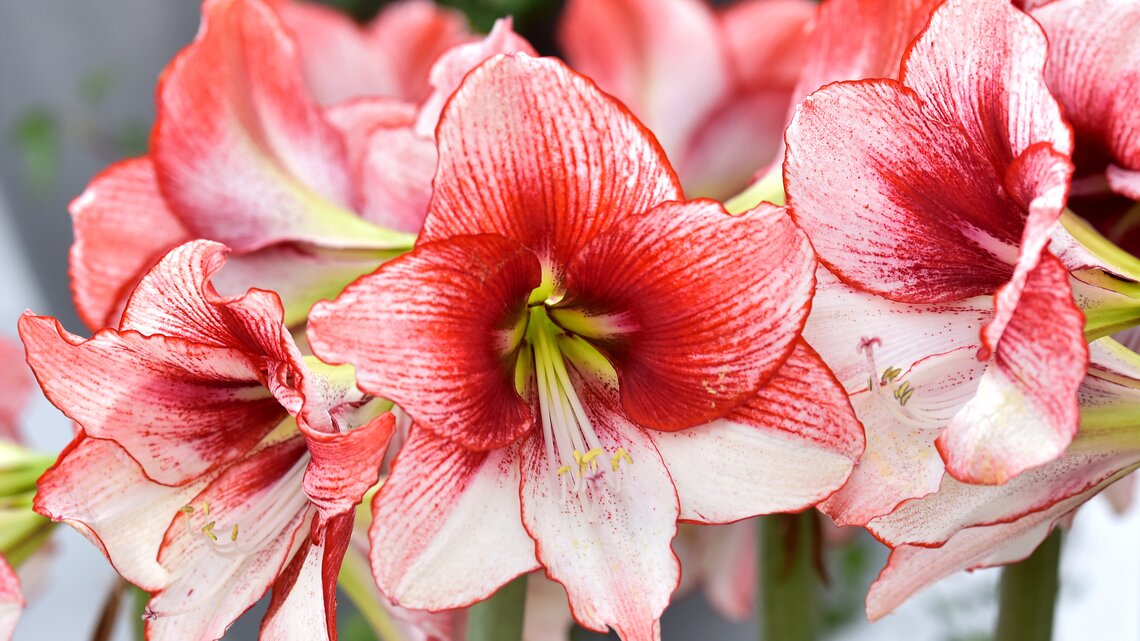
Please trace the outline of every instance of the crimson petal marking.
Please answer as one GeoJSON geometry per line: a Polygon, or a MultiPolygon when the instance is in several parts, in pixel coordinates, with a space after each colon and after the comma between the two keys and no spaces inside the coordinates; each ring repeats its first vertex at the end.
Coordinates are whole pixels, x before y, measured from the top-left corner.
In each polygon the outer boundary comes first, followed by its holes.
{"type": "Polygon", "coordinates": [[[567,268],[565,283],[567,294],[552,313],[563,309],[617,318],[620,328],[593,341],[617,369],[622,406],[637,424],[655,429],[676,430],[711,421],[751,398],[789,356],[805,321],[813,285],[814,260],[810,245],[781,208],[766,204],[741,216],[730,216],[713,200],[663,204],[643,216],[622,221],[586,245],[567,268]]]}
{"type": "Polygon", "coordinates": [[[402,607],[436,610],[463,607],[485,598],[514,577],[538,568],[533,542],[523,528],[520,514],[518,446],[485,452],[473,452],[415,426],[396,460],[391,474],[374,500],[371,561],[374,575],[382,591],[402,607]]]}
{"type": "Polygon", "coordinates": [[[34,380],[22,363],[24,354],[18,343],[11,342],[0,336],[0,362],[11,364],[0,372],[0,438],[16,442],[21,442],[18,419],[31,397],[34,380]]]}
{"type": "Polygon", "coordinates": [[[296,46],[271,9],[251,0],[212,0],[203,7],[204,23],[196,41],[180,54],[165,72],[160,85],[158,117],[152,141],[157,179],[171,209],[195,236],[221,240],[241,253],[282,241],[295,240],[354,247],[374,229],[347,211],[353,199],[352,179],[344,142],[309,97],[302,78],[296,46]]]}
{"type": "Polygon", "coordinates": [[[596,80],[601,88],[626,104],[657,136],[672,159],[677,160],[692,133],[729,92],[732,80],[728,56],[716,15],[702,2],[694,0],[573,0],[567,5],[560,24],[559,40],[573,68],[596,80]]]}
{"type": "Polygon", "coordinates": [[[1112,190],[1140,201],[1140,182],[1134,172],[1140,169],[1140,108],[1135,99],[1140,83],[1140,16],[1129,0],[1058,0],[1032,10],[1031,15],[1042,24],[1050,41],[1049,60],[1045,73],[1050,87],[1064,108],[1066,116],[1082,140],[1087,140],[1107,151],[1119,166],[1110,166],[1107,173],[1112,190]],[[1120,180],[1127,173],[1131,174],[1131,181],[1120,180]]]}
{"type": "Polygon", "coordinates": [[[420,243],[461,234],[497,233],[522,243],[541,258],[552,261],[557,273],[588,241],[621,219],[644,213],[661,202],[681,197],[678,181],[653,136],[616,101],[599,91],[593,83],[554,59],[535,59],[524,54],[511,54],[490,60],[471,72],[445,108],[437,133],[440,160],[431,204],[420,243]]]}
{"type": "Polygon", "coordinates": [[[319,303],[310,314],[309,337],[314,352],[327,362],[352,363],[356,368],[360,387],[397,403],[420,424],[470,449],[490,449],[510,444],[531,428],[534,422],[533,409],[515,392],[513,363],[508,363],[507,338],[522,315],[530,292],[541,283],[540,265],[532,253],[517,243],[496,235],[459,237],[419,246],[412,252],[384,264],[379,270],[348,287],[335,301],[319,303]]]}
{"type": "Polygon", "coordinates": [[[1001,484],[1029,468],[1059,457],[1078,429],[1077,391],[1087,367],[1088,351],[1083,335],[1084,317],[1073,301],[1066,268],[1047,251],[1029,277],[1019,303],[982,378],[976,395],[955,416],[936,442],[946,463],[947,471],[959,480],[972,483],[1001,484]]]}
{"type": "Polygon", "coordinates": [[[192,641],[221,638],[226,628],[269,589],[298,549],[306,543],[313,511],[301,490],[301,474],[307,459],[304,440],[296,437],[264,448],[227,468],[188,504],[194,511],[178,511],[163,539],[158,561],[175,577],[149,603],[154,616],[147,624],[148,638],[192,641]]]}
{"type": "Polygon", "coordinates": [[[94,178],[83,193],[69,204],[75,239],[69,252],[72,294],[77,310],[86,325],[93,330],[108,326],[117,326],[122,307],[138,279],[171,248],[192,239],[188,231],[168,207],[158,188],[151,158],[143,157],[127,160],[113,165],[94,178]]]}
{"type": "MultiPolygon", "coordinates": [[[[575,619],[585,627],[601,632],[611,626],[624,641],[660,641],[659,619],[679,581],[679,563],[669,544],[675,535],[679,504],[670,477],[648,434],[614,411],[617,405],[616,395],[596,384],[587,386],[576,384],[604,450],[612,452],[623,446],[634,462],[622,465],[612,478],[618,479],[616,486],[609,484],[609,474],[581,495],[563,486],[567,476],[555,476],[540,436],[536,435],[522,443],[522,488],[523,524],[536,542],[538,556],[549,577],[565,586],[575,619]]],[[[713,461],[687,461],[687,465],[702,464],[714,465],[713,461]]]]}
{"type": "Polygon", "coordinates": [[[54,521],[65,522],[81,533],[103,552],[117,572],[134,584],[149,591],[157,591],[171,580],[169,572],[158,563],[159,548],[165,533],[179,510],[204,488],[207,479],[194,480],[184,486],[170,487],[156,483],[147,478],[138,464],[115,442],[90,438],[81,432],[61,454],[56,464],[39,479],[34,510],[54,521]]]}
{"type": "Polygon", "coordinates": [[[0,641],[11,641],[21,611],[25,604],[20,587],[18,577],[3,557],[0,557],[0,641]]]}
{"type": "Polygon", "coordinates": [[[468,73],[486,60],[496,55],[520,52],[532,56],[538,56],[530,43],[513,31],[510,17],[497,20],[487,38],[454,47],[445,52],[432,66],[430,76],[431,93],[421,106],[415,125],[415,132],[422,137],[433,141],[438,123],[445,104],[458,88],[468,73]]]}
{"type": "Polygon", "coordinates": [[[348,432],[330,433],[313,430],[306,422],[298,421],[312,458],[306,470],[303,488],[310,500],[321,512],[322,521],[338,514],[351,513],[368,489],[376,484],[380,471],[380,464],[397,425],[393,413],[386,412],[369,423],[348,432]]]}
{"type": "Polygon", "coordinates": [[[847,399],[847,395],[814,350],[801,340],[788,360],[758,394],[724,418],[708,424],[673,433],[651,432],[651,437],[672,477],[680,502],[680,518],[703,523],[726,523],[762,514],[803,510],[828,497],[845,483],[864,447],[863,431],[847,399]]]}

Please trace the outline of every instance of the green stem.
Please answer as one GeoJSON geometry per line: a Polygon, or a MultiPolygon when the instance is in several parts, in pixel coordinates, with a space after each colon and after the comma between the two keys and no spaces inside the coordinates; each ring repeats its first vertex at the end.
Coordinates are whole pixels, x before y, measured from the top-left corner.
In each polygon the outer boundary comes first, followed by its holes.
{"type": "Polygon", "coordinates": [[[816,568],[819,539],[819,524],[815,510],[808,510],[800,514],[779,514],[759,518],[758,527],[758,613],[760,641],[813,641],[818,638],[819,603],[820,589],[816,568]]]}
{"type": "Polygon", "coordinates": [[[1019,563],[1007,566],[1002,573],[1000,585],[1000,610],[994,641],[1049,641],[1052,637],[1054,610],[1058,588],[1058,569],[1061,547],[1061,534],[1059,529],[1054,529],[1033,554],[1019,563]]]}
{"type": "Polygon", "coordinates": [[[468,614],[467,633],[467,641],[519,641],[522,637],[527,575],[523,574],[504,586],[488,599],[470,607],[468,614]]]}

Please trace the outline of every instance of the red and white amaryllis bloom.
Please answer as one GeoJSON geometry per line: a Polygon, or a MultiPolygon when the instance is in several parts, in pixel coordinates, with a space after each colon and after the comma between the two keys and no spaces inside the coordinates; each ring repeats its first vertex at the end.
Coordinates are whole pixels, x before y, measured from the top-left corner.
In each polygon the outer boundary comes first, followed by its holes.
{"type": "Polygon", "coordinates": [[[383,260],[410,248],[424,217],[423,207],[398,208],[371,193],[375,181],[364,178],[361,156],[375,127],[407,117],[405,104],[358,100],[322,109],[307,89],[296,41],[272,9],[260,0],[209,0],[203,4],[203,24],[194,42],[180,53],[162,74],[157,97],[157,118],[148,155],[114,165],[95,178],[84,193],[71,204],[76,240],[71,251],[72,288],[79,314],[92,329],[116,324],[122,307],[138,279],[172,247],[199,237],[225,243],[235,253],[225,271],[218,276],[218,287],[226,293],[240,293],[252,284],[278,292],[284,300],[290,325],[302,319],[313,301],[333,294],[352,279],[373,269],[383,260]]]}
{"type": "Polygon", "coordinates": [[[626,104],[656,135],[679,174],[687,194],[723,198],[738,192],[758,170],[776,160],[781,151],[788,110],[804,56],[806,28],[816,5],[808,0],[743,0],[717,11],[702,0],[571,0],[567,5],[559,26],[561,43],[570,64],[626,104]]]}
{"type": "Polygon", "coordinates": [[[13,570],[4,559],[0,556],[0,641],[10,641],[19,618],[24,602],[18,578],[13,570]]]}
{"type": "Polygon", "coordinates": [[[800,335],[813,288],[811,247],[781,208],[767,205],[734,218],[713,201],[683,201],[676,177],[654,139],[621,105],[557,61],[518,54],[493,58],[471,72],[446,106],[437,132],[440,160],[430,212],[416,249],[351,285],[334,302],[317,304],[310,318],[309,340],[319,357],[355,364],[361,387],[400,404],[416,423],[374,505],[373,570],[382,590],[407,608],[457,608],[485,598],[510,579],[540,567],[565,586],[575,618],[590,629],[614,628],[627,641],[659,638],[658,620],[678,582],[678,563],[669,547],[678,521],[729,522],[762,513],[803,509],[830,495],[847,477],[862,448],[862,433],[838,384],[800,335]]]}
{"type": "Polygon", "coordinates": [[[887,565],[867,595],[867,613],[873,619],[884,616],[916,592],[953,572],[1020,561],[1029,555],[1060,520],[1102,490],[1140,467],[1140,428],[1134,419],[1140,409],[1140,356],[1106,337],[1090,344],[1091,360],[1088,373],[1080,388],[1081,429],[1062,457],[1030,470],[1000,486],[970,485],[946,477],[936,493],[904,503],[891,513],[871,521],[867,529],[894,548],[887,565]]]}
{"type": "Polygon", "coordinates": [[[146,614],[148,639],[220,639],[228,625],[273,586],[273,600],[263,626],[263,638],[335,639],[335,583],[352,525],[354,507],[378,477],[380,461],[396,422],[384,402],[360,395],[350,373],[302,357],[284,324],[281,302],[272,292],[252,290],[240,297],[220,297],[210,280],[222,267],[226,249],[215,243],[198,240],[175,249],[141,280],[125,309],[119,329],[103,329],[88,341],[64,331],[54,319],[25,314],[19,322],[30,364],[48,398],[83,429],[41,480],[35,506],[42,515],[71,524],[101,548],[122,576],[154,594],[146,614]]]}
{"type": "Polygon", "coordinates": [[[1066,267],[1045,248],[1064,205],[1071,172],[1072,135],[1043,79],[1047,44],[1038,24],[1002,0],[952,0],[942,5],[905,56],[900,78],[836,83],[817,91],[800,106],[789,129],[785,181],[793,217],[807,233],[830,275],[821,275],[821,291],[807,335],[853,393],[861,385],[866,403],[860,415],[875,438],[844,499],[833,499],[833,513],[850,510],[835,501],[863,503],[849,522],[886,512],[902,500],[934,491],[943,471],[934,446],[950,474],[962,481],[995,484],[1060,455],[1078,429],[1077,393],[1087,362],[1083,317],[1072,297],[1066,267]],[[904,486],[888,493],[862,483],[879,484],[879,468],[903,462],[925,471],[897,475],[904,486]],[[898,440],[910,442],[917,430],[925,430],[921,452],[895,446],[898,440]]]}

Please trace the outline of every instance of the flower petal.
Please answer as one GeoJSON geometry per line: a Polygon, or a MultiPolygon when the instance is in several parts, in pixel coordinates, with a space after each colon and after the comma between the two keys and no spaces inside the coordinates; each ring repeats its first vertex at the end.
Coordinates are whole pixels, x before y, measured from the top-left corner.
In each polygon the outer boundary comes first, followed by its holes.
{"type": "Polygon", "coordinates": [[[20,442],[19,416],[31,398],[34,380],[26,368],[20,365],[25,356],[19,345],[0,336],[0,362],[13,364],[0,371],[0,439],[16,442],[20,442]]]}
{"type": "Polygon", "coordinates": [[[417,134],[411,125],[380,127],[373,130],[366,145],[358,168],[362,190],[362,216],[386,228],[417,234],[424,223],[432,193],[432,181],[436,171],[438,156],[432,137],[425,138],[417,134]]]}
{"type": "Polygon", "coordinates": [[[432,66],[447,50],[475,39],[463,13],[455,9],[443,7],[430,0],[401,0],[388,4],[367,28],[369,38],[381,57],[389,61],[395,73],[400,90],[397,96],[405,100],[420,102],[427,99],[432,90],[429,80],[432,66]]]}
{"type": "Polygon", "coordinates": [[[518,452],[515,446],[488,452],[471,452],[422,428],[413,428],[410,438],[396,459],[392,472],[373,502],[374,516],[371,532],[373,573],[382,591],[398,604],[407,607],[436,610],[464,607],[484,598],[515,577],[538,567],[533,542],[522,527],[519,497],[518,452]]]}
{"type": "Polygon", "coordinates": [[[566,297],[550,311],[556,323],[568,312],[583,316],[588,324],[604,317],[607,328],[592,340],[617,370],[622,405],[637,424],[655,429],[678,430],[714,420],[753,396],[789,356],[806,319],[813,283],[814,261],[809,243],[781,208],[765,204],[742,216],[731,216],[712,200],[662,204],[646,215],[622,221],[584,247],[567,268],[565,279],[566,297]]]}
{"type": "Polygon", "coordinates": [[[1106,175],[1112,190],[1118,193],[1134,200],[1140,200],[1140,171],[1128,170],[1118,167],[1114,165],[1110,165],[1106,170],[1106,175]]]}
{"type": "Polygon", "coordinates": [[[305,473],[303,489],[310,500],[321,512],[323,518],[351,512],[369,489],[376,484],[380,473],[380,464],[396,426],[396,421],[392,412],[386,412],[367,424],[347,432],[331,433],[316,431],[303,422],[299,423],[307,442],[309,452],[312,458],[305,473]]]}
{"type": "Polygon", "coordinates": [[[81,432],[61,454],[57,463],[40,478],[34,507],[37,512],[55,521],[67,523],[86,537],[104,553],[116,571],[133,584],[149,591],[158,591],[171,579],[169,572],[158,563],[159,548],[165,534],[176,514],[205,486],[205,480],[197,480],[181,487],[171,487],[158,484],[147,478],[138,464],[115,442],[90,438],[81,432]]]}
{"type": "Polygon", "coordinates": [[[688,138],[730,89],[731,78],[727,53],[721,46],[721,35],[716,15],[702,2],[690,0],[573,0],[567,6],[560,23],[559,40],[572,66],[597,81],[600,87],[630,107],[658,137],[671,158],[677,159],[688,138]]]}
{"type": "Polygon", "coordinates": [[[863,433],[844,391],[816,353],[800,340],[791,356],[755,397],[725,417],[708,424],[673,433],[656,432],[651,435],[675,485],[680,502],[680,518],[703,523],[726,523],[766,513],[804,510],[829,496],[843,485],[863,449],[863,433]]]}
{"type": "Polygon", "coordinates": [[[117,163],[94,178],[85,191],[70,204],[75,240],[70,249],[70,272],[73,297],[79,315],[91,330],[117,325],[123,304],[139,278],[171,248],[192,239],[189,232],[169,209],[157,185],[152,160],[142,157],[117,163]]]}
{"type": "Polygon", "coordinates": [[[267,447],[227,468],[188,504],[188,509],[177,512],[163,540],[158,561],[172,573],[174,579],[151,599],[147,637],[191,641],[221,638],[226,628],[268,590],[307,538],[312,511],[300,487],[306,460],[304,439],[294,438],[267,447]]]}
{"type": "Polygon", "coordinates": [[[296,240],[336,247],[390,247],[393,239],[347,210],[353,203],[352,178],[343,140],[311,100],[303,83],[295,43],[270,9],[253,0],[213,0],[205,4],[203,26],[196,41],[176,58],[163,75],[159,91],[159,111],[152,144],[157,179],[171,209],[194,236],[221,240],[241,253],[283,241],[296,240]]]}
{"type": "Polygon", "coordinates": [[[624,641],[658,641],[659,619],[680,579],[679,564],[669,545],[676,533],[678,502],[669,475],[648,434],[615,413],[605,411],[618,403],[614,395],[596,385],[586,389],[577,385],[600,442],[607,452],[623,447],[635,463],[624,465],[614,474],[580,492],[566,488],[566,476],[554,473],[559,464],[548,461],[541,437],[532,438],[522,443],[522,483],[523,523],[537,544],[537,554],[549,577],[565,586],[575,619],[585,627],[601,632],[612,627],[624,641]]]}
{"type": "Polygon", "coordinates": [[[982,376],[977,393],[955,416],[936,443],[949,473],[964,482],[1000,484],[1029,468],[1053,459],[1061,454],[1076,432],[1078,425],[1077,390],[1084,375],[1089,356],[1083,335],[1084,317],[1074,303],[1068,283],[1068,272],[1058,260],[1046,252],[1029,277],[1016,308],[989,366],[982,376]]]}
{"type": "Polygon", "coordinates": [[[25,604],[20,587],[18,578],[13,570],[4,559],[0,556],[0,641],[10,641],[22,610],[25,604]]]}
{"type": "Polygon", "coordinates": [[[459,237],[418,246],[416,250],[383,265],[377,272],[352,284],[332,303],[319,303],[310,314],[309,339],[314,352],[327,362],[350,362],[356,367],[361,388],[396,402],[422,426],[472,449],[490,449],[511,443],[533,426],[533,411],[514,389],[514,371],[503,362],[509,351],[508,338],[522,314],[531,291],[541,283],[540,267],[534,255],[517,243],[496,235],[459,237]]]}
{"type": "Polygon", "coordinates": [[[680,198],[680,186],[663,153],[650,134],[622,106],[559,61],[513,54],[490,60],[471,72],[445,108],[437,134],[440,159],[431,206],[420,243],[461,234],[497,233],[522,243],[544,260],[552,262],[556,273],[592,238],[621,219],[644,213],[661,202],[680,198]]]}

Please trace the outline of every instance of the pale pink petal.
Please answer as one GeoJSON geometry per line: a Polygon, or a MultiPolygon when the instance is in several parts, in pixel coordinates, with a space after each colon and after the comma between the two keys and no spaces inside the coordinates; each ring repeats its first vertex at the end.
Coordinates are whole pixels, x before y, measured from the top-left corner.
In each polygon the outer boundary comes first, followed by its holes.
{"type": "Polygon", "coordinates": [[[25,604],[20,587],[18,578],[13,570],[4,559],[0,556],[0,641],[10,641],[22,610],[25,604]]]}
{"type": "Polygon", "coordinates": [[[152,160],[144,157],[116,163],[93,179],[84,192],[69,204],[75,240],[70,249],[70,272],[73,297],[79,315],[92,330],[117,325],[122,307],[138,279],[171,248],[192,239],[188,231],[168,207],[157,185],[152,160]]]}
{"type": "Polygon", "coordinates": [[[705,3],[695,0],[570,0],[561,19],[559,38],[568,60],[574,68],[597,81],[600,87],[626,104],[656,135],[671,158],[678,159],[689,137],[730,90],[732,80],[727,51],[722,45],[717,17],[705,3]]]}
{"type": "Polygon", "coordinates": [[[203,26],[196,41],[176,57],[163,76],[159,90],[158,118],[152,140],[156,176],[169,206],[194,236],[221,240],[240,253],[284,241],[303,241],[334,247],[390,248],[394,238],[353,214],[353,179],[344,142],[309,96],[303,82],[295,44],[272,11],[257,1],[213,0],[205,4],[203,26]]]}
{"type": "Polygon", "coordinates": [[[0,372],[0,438],[17,442],[21,441],[18,419],[31,397],[34,379],[24,365],[24,352],[17,343],[12,342],[0,336],[0,363],[8,364],[0,372]]]}
{"type": "MultiPolygon", "coordinates": [[[[1111,188],[1116,192],[1134,200],[1140,200],[1140,171],[1124,169],[1114,165],[1110,165],[1106,170],[1106,174],[1111,188]]],[[[1140,142],[1136,145],[1140,148],[1140,142]]]]}
{"type": "Polygon", "coordinates": [[[171,578],[170,573],[158,563],[159,548],[165,533],[178,513],[206,484],[205,478],[180,487],[160,485],[147,478],[137,463],[119,446],[113,442],[90,438],[81,433],[60,456],[59,461],[40,478],[34,510],[53,520],[67,523],[85,536],[105,554],[116,571],[132,583],[150,591],[160,590],[171,578]]]}
{"type": "Polygon", "coordinates": [[[434,139],[436,128],[445,104],[458,88],[467,74],[484,61],[496,55],[520,52],[533,56],[538,56],[531,45],[523,38],[514,33],[510,17],[497,21],[486,38],[451,48],[442,55],[431,68],[430,81],[432,92],[422,104],[416,119],[415,130],[418,135],[429,140],[434,139]]]}
{"type": "Polygon", "coordinates": [[[362,189],[361,214],[364,218],[386,228],[409,233],[418,233],[423,225],[432,195],[432,181],[436,171],[438,157],[433,134],[428,137],[419,136],[410,125],[402,126],[379,127],[372,130],[358,165],[359,179],[362,189]]]}
{"type": "Polygon", "coordinates": [[[1058,260],[1046,252],[1029,277],[1019,302],[973,397],[955,416],[936,443],[949,471],[954,477],[966,482],[1000,484],[1029,468],[1053,459],[1061,454],[1076,432],[1078,425],[1077,389],[1083,378],[1089,357],[1083,333],[1084,317],[1074,303],[1068,284],[1068,272],[1058,260]]]}
{"type": "Polygon", "coordinates": [[[561,585],[547,578],[540,572],[534,572],[527,578],[527,590],[522,641],[567,641],[574,620],[569,608],[567,594],[561,585]]]}
{"type": "Polygon", "coordinates": [[[871,381],[864,381],[862,389],[851,396],[852,405],[867,431],[867,448],[846,485],[819,507],[840,525],[864,525],[873,518],[890,512],[905,500],[928,495],[937,491],[944,475],[944,466],[935,446],[935,438],[955,414],[976,392],[985,365],[974,357],[975,347],[966,347],[924,358],[888,381],[878,375],[871,381]],[[900,390],[909,393],[904,403],[901,398],[900,390]]]}
{"type": "Polygon", "coordinates": [[[418,102],[425,100],[432,90],[429,80],[430,71],[438,58],[451,48],[473,40],[477,37],[470,29],[463,14],[459,10],[443,7],[430,0],[400,0],[389,4],[367,27],[368,37],[380,58],[386,60],[395,73],[399,92],[395,95],[403,100],[418,102]]]}
{"type": "Polygon", "coordinates": [[[397,458],[391,474],[373,501],[374,516],[371,532],[373,573],[382,591],[403,607],[434,610],[463,607],[485,598],[514,577],[538,568],[534,543],[523,528],[520,514],[518,450],[516,446],[485,452],[470,452],[421,428],[414,428],[411,437],[397,458]]]}
{"type": "Polygon", "coordinates": [[[431,207],[420,243],[461,234],[496,233],[518,240],[559,271],[589,240],[621,219],[645,213],[658,203],[680,198],[680,187],[661,150],[652,137],[620,104],[597,90],[593,83],[553,59],[511,54],[488,61],[469,74],[444,111],[437,134],[441,157],[431,207]]]}
{"type": "MultiPolygon", "coordinates": [[[[757,543],[756,520],[744,520],[735,523],[700,527],[697,533],[704,593],[710,604],[720,614],[731,620],[743,621],[752,615],[756,598],[757,580],[757,543]]],[[[683,566],[683,573],[691,571],[683,566]]]]}
{"type": "Polygon", "coordinates": [[[673,480],[680,501],[680,518],[705,523],[726,523],[761,514],[801,510],[827,498],[844,484],[863,448],[863,429],[854,416],[845,392],[815,352],[801,341],[783,366],[755,397],[723,418],[706,425],[671,433],[650,433],[673,480]]]}

